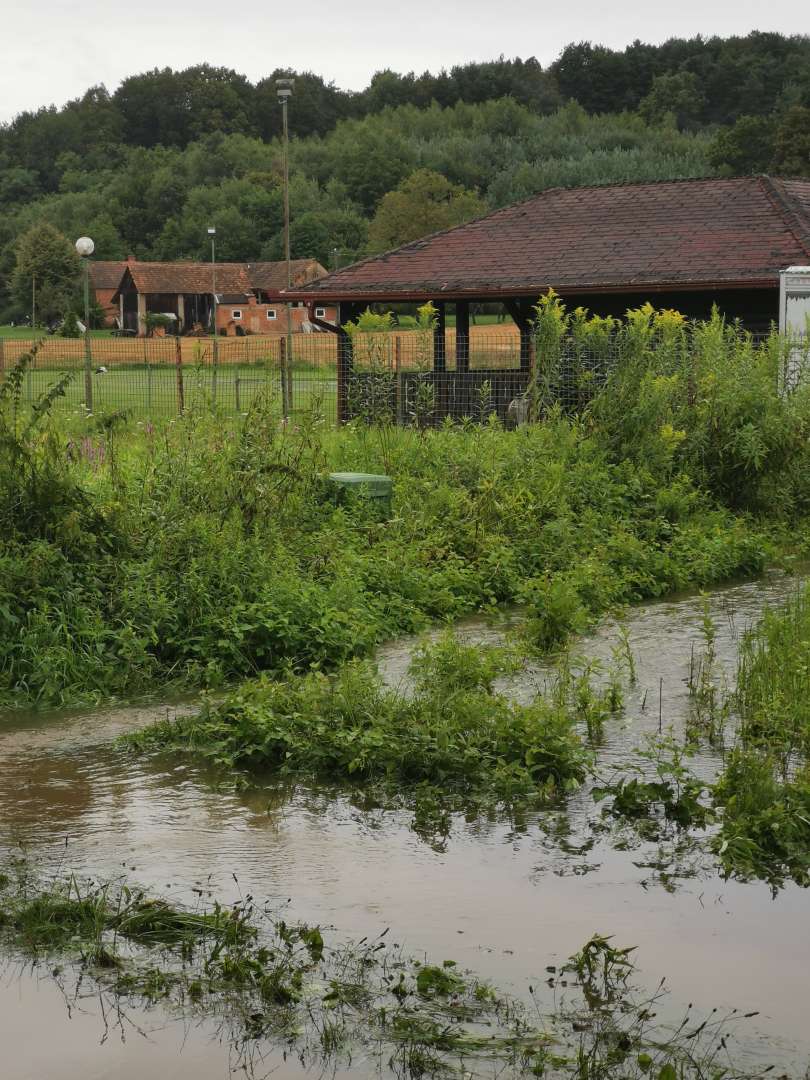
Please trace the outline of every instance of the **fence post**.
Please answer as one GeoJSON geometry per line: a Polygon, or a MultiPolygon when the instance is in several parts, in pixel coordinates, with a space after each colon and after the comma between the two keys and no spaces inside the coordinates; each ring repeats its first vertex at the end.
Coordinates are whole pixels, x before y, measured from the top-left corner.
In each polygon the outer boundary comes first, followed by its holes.
{"type": "Polygon", "coordinates": [[[26,393],[27,401],[31,404],[33,395],[32,392],[32,369],[36,361],[36,353],[31,357],[31,361],[26,368],[26,393]]]}
{"type": "Polygon", "coordinates": [[[84,339],[84,363],[85,385],[85,406],[88,413],[93,413],[92,359],[89,325],[85,328],[84,339]]]}
{"type": "Polygon", "coordinates": [[[397,426],[403,426],[404,420],[404,411],[403,390],[401,366],[402,343],[400,336],[396,336],[394,344],[395,370],[395,396],[396,422],[397,426]]]}
{"type": "Polygon", "coordinates": [[[282,405],[283,417],[286,421],[289,417],[290,407],[289,394],[287,346],[286,338],[280,336],[279,341],[280,363],[280,371],[282,395],[282,405]]]}
{"type": "Polygon", "coordinates": [[[294,396],[293,392],[294,388],[293,378],[294,368],[294,357],[293,340],[289,333],[285,342],[287,349],[287,397],[288,409],[290,413],[294,410],[294,396]]]}
{"type": "Polygon", "coordinates": [[[182,353],[181,340],[178,335],[175,339],[175,355],[176,375],[177,393],[178,411],[181,415],[184,411],[184,389],[182,365],[182,353]]]}
{"type": "Polygon", "coordinates": [[[4,376],[5,366],[4,343],[3,339],[0,337],[0,380],[1,382],[4,376]]]}
{"type": "Polygon", "coordinates": [[[147,410],[151,415],[152,405],[152,367],[147,358],[146,364],[147,380],[147,410]]]}
{"type": "Polygon", "coordinates": [[[235,406],[237,414],[241,412],[240,393],[240,377],[237,375],[234,380],[234,386],[235,406]]]}
{"type": "Polygon", "coordinates": [[[212,403],[216,406],[217,398],[218,359],[218,342],[216,326],[215,325],[212,343],[212,372],[211,393],[212,403]]]}

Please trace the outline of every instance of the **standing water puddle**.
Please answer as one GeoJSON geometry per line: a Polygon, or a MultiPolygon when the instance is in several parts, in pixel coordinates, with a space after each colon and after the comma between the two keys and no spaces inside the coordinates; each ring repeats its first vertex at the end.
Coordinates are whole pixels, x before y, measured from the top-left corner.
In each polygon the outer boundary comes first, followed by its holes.
{"type": "MultiPolygon", "coordinates": [[[[406,812],[360,812],[348,798],[312,790],[220,792],[186,761],[138,759],[109,748],[109,739],[165,714],[165,708],[121,708],[69,714],[8,714],[0,718],[0,845],[22,845],[48,864],[104,878],[121,874],[179,901],[192,902],[199,882],[224,901],[249,893],[290,907],[293,918],[336,927],[340,938],[371,937],[390,925],[390,938],[413,953],[452,959],[518,995],[545,977],[545,967],[571,955],[595,932],[613,935],[619,945],[636,945],[640,979],[653,989],[665,974],[674,1007],[759,1009],[761,1041],[750,1049],[759,1060],[792,1060],[791,1076],[802,1077],[810,1055],[807,1019],[810,903],[806,891],[790,885],[773,898],[766,884],[725,882],[713,874],[686,878],[671,892],[653,880],[638,851],[618,851],[605,836],[582,856],[558,846],[559,835],[580,838],[595,809],[588,795],[572,798],[566,812],[537,813],[522,821],[456,819],[445,848],[436,851],[414,834],[406,812]]],[[[165,1024],[159,1015],[133,1017],[150,1036],[111,1037],[98,1046],[104,1028],[92,1001],[70,1015],[54,982],[7,968],[0,979],[0,1041],[3,1080],[144,1077],[149,1069],[162,1077],[206,1079],[229,1075],[229,1047],[210,1030],[165,1024]]],[[[623,761],[659,723],[659,696],[664,727],[681,725],[688,709],[687,679],[692,648],[700,648],[704,598],[688,596],[631,608],[625,621],[637,669],[638,684],[628,692],[625,715],[608,724],[599,762],[623,761]]],[[[776,573],[756,582],[716,589],[707,599],[717,629],[716,658],[731,678],[739,635],[770,605],[780,604],[796,590],[796,580],[776,573]]],[[[380,651],[381,671],[394,684],[404,679],[413,641],[389,645],[380,651]]],[[[581,654],[609,662],[617,640],[617,628],[608,622],[577,646],[581,654]]],[[[470,641],[498,641],[504,628],[478,620],[459,628],[470,641]]],[[[527,697],[547,676],[540,670],[512,683],[510,692],[527,697]]],[[[296,1063],[277,1059],[277,1077],[301,1072],[296,1063]]]]}

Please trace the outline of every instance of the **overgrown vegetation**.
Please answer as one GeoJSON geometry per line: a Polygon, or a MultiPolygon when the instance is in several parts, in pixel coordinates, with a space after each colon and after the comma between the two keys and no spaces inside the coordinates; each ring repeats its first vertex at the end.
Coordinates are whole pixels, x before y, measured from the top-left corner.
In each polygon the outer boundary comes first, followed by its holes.
{"type": "Polygon", "coordinates": [[[715,845],[726,869],[743,877],[763,877],[779,886],[787,877],[805,885],[810,884],[810,721],[807,709],[810,650],[810,595],[806,586],[784,610],[767,613],[742,641],[734,704],[738,717],[737,742],[729,756],[714,792],[716,802],[723,808],[722,831],[715,845]]]}
{"type": "Polygon", "coordinates": [[[0,941],[8,952],[50,972],[70,997],[83,984],[92,983],[108,1012],[123,1027],[127,1016],[120,1006],[158,1007],[181,1018],[212,1018],[223,1026],[245,1074],[253,1076],[252,1063],[271,1047],[294,1051],[304,1066],[334,1067],[349,1063],[361,1048],[370,1050],[378,1072],[414,1077],[491,1072],[597,1079],[617,1076],[663,1080],[728,1080],[745,1075],[733,1066],[727,1028],[736,1017],[711,1015],[698,1022],[689,1009],[679,1026],[667,1027],[654,1014],[664,995],[663,981],[651,997],[632,986],[632,949],[615,947],[608,938],[596,935],[548,981],[562,989],[555,1008],[543,1013],[540,999],[531,1007],[464,972],[449,958],[438,964],[413,959],[385,940],[386,932],[357,944],[331,943],[318,928],[287,921],[248,898],[229,907],[203,902],[189,911],[124,882],[109,883],[81,880],[74,875],[45,878],[20,859],[0,863],[0,941]]]}
{"type": "MultiPolygon", "coordinates": [[[[358,784],[368,793],[376,790],[386,800],[401,799],[425,815],[426,799],[436,796],[448,812],[458,798],[464,806],[485,800],[511,805],[516,799],[545,802],[576,787],[585,778],[589,757],[574,728],[583,710],[583,692],[567,672],[559,678],[553,696],[538,695],[532,704],[518,705],[493,689],[495,676],[514,669],[518,657],[509,650],[463,645],[447,634],[437,644],[420,648],[412,664],[413,685],[410,694],[384,687],[370,663],[348,663],[333,678],[319,673],[248,683],[196,717],[162,723],[128,737],[127,742],[141,750],[155,748],[190,751],[208,757],[219,765],[246,770],[254,776],[290,776],[297,779],[358,784]]],[[[610,709],[602,697],[594,697],[590,711],[610,709]]]]}
{"type": "MultiPolygon", "coordinates": [[[[650,747],[637,752],[633,761],[616,767],[611,777],[592,790],[595,800],[607,800],[603,814],[630,828],[643,840],[681,840],[692,833],[715,855],[724,874],[743,880],[762,879],[778,890],[788,881],[810,886],[810,769],[807,704],[810,651],[810,590],[806,585],[783,610],[766,612],[758,624],[746,632],[742,639],[734,690],[720,686],[713,666],[695,668],[693,654],[690,714],[685,719],[683,736],[651,737],[650,747]],[[696,775],[690,759],[707,744],[720,753],[715,775],[696,775]]],[[[713,645],[713,633],[706,615],[703,630],[710,651],[713,645]]]]}
{"type": "MultiPolygon", "coordinates": [[[[18,398],[27,360],[8,375],[0,407],[5,441],[0,572],[0,699],[54,704],[146,692],[159,685],[218,686],[235,677],[334,668],[386,638],[496,604],[527,601],[534,613],[530,625],[537,644],[547,648],[610,606],[760,571],[779,531],[800,522],[808,507],[807,428],[810,398],[804,386],[787,396],[779,391],[784,345],[776,335],[761,348],[717,318],[689,333],[675,315],[643,309],[618,331],[618,364],[601,391],[584,371],[581,409],[566,416],[541,394],[544,422],[505,432],[496,420],[429,431],[358,422],[336,432],[326,429],[314,408],[294,426],[283,426],[262,396],[238,426],[194,409],[163,427],[128,425],[125,417],[90,418],[81,436],[66,437],[47,413],[48,397],[22,422],[18,398]],[[384,521],[364,500],[337,506],[325,477],[331,469],[388,472],[394,479],[393,516],[384,521]]],[[[547,386],[554,387],[553,337],[568,318],[553,297],[537,318],[547,386]]],[[[602,333],[603,320],[587,321],[576,312],[572,331],[584,338],[602,333]]]]}

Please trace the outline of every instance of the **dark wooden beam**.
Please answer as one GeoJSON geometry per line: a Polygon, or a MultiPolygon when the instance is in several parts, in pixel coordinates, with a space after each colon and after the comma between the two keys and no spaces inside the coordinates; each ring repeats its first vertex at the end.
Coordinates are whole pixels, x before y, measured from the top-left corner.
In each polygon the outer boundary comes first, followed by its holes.
{"type": "Polygon", "coordinates": [[[532,367],[533,337],[533,328],[530,324],[532,312],[532,306],[530,301],[514,299],[504,299],[503,305],[518,327],[520,336],[520,368],[524,371],[530,371],[532,367]]]}
{"type": "Polygon", "coordinates": [[[344,423],[350,419],[348,412],[348,383],[353,367],[353,349],[351,337],[345,328],[345,324],[354,320],[359,312],[360,306],[356,304],[341,301],[338,306],[336,339],[337,345],[337,419],[339,423],[344,423]]]}
{"type": "Polygon", "coordinates": [[[469,372],[470,346],[470,306],[469,301],[457,301],[455,305],[456,329],[456,345],[455,349],[456,371],[461,372],[469,372]]]}

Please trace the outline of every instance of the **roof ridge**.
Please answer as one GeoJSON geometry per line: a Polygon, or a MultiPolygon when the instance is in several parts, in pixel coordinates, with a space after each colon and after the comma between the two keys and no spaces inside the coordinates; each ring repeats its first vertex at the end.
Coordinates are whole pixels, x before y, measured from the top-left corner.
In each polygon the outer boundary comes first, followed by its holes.
{"type": "Polygon", "coordinates": [[[772,177],[766,174],[761,174],[757,178],[769,199],[796,241],[810,257],[810,216],[805,217],[803,213],[799,211],[784,189],[785,179],[809,182],[807,178],[799,177],[794,178],[772,177]],[[801,231],[797,231],[796,225],[801,225],[801,231]]]}

